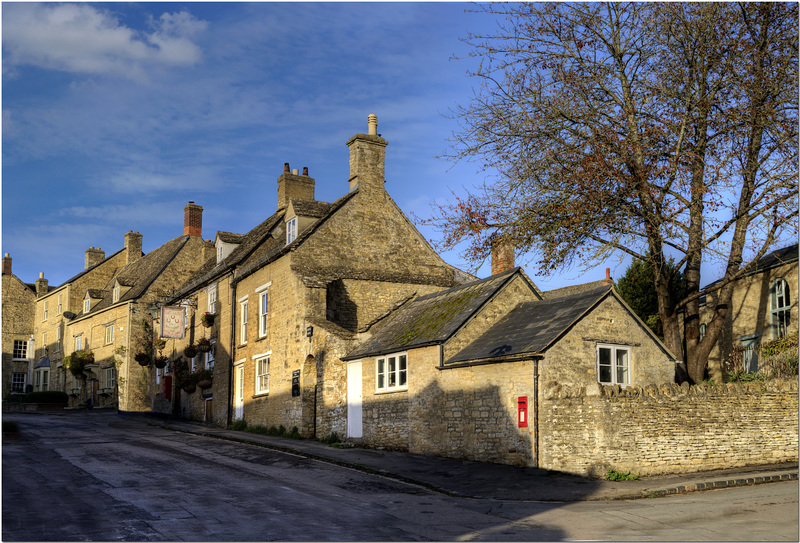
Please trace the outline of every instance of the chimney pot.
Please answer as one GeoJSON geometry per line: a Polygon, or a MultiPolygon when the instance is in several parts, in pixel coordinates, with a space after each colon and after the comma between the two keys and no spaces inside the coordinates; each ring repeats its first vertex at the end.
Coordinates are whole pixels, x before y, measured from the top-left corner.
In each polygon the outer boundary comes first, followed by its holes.
{"type": "Polygon", "coordinates": [[[292,174],[294,175],[298,175],[298,170],[296,169],[292,169],[292,174]]]}
{"type": "Polygon", "coordinates": [[[377,135],[377,115],[371,113],[368,117],[368,135],[377,135]]]}
{"type": "Polygon", "coordinates": [[[290,173],[290,169],[289,164],[288,162],[284,164],[284,173],[290,173]]]}
{"type": "Polygon", "coordinates": [[[303,176],[308,176],[308,167],[303,167],[303,176]]]}

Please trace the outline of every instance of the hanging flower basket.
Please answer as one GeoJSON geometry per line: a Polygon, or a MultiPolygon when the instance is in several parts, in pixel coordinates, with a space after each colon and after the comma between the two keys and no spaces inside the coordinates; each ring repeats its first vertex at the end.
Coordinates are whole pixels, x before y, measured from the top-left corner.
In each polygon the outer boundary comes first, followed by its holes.
{"type": "Polygon", "coordinates": [[[190,394],[196,391],[197,386],[193,383],[188,383],[182,387],[182,389],[185,393],[190,394]]]}
{"type": "Polygon", "coordinates": [[[201,338],[200,340],[199,338],[197,345],[197,349],[201,352],[210,352],[212,347],[211,343],[210,342],[207,338],[201,338]]]}
{"type": "Polygon", "coordinates": [[[194,343],[190,343],[190,344],[186,346],[184,350],[184,354],[188,359],[192,359],[196,356],[198,351],[197,347],[194,343]]]}
{"type": "Polygon", "coordinates": [[[147,353],[143,353],[139,352],[141,353],[136,353],[134,357],[135,361],[144,367],[149,365],[151,358],[147,353]]]}
{"type": "Polygon", "coordinates": [[[201,323],[204,327],[208,328],[212,326],[214,324],[215,316],[217,315],[210,313],[207,312],[202,315],[201,319],[201,323]]]}
{"type": "Polygon", "coordinates": [[[160,355],[155,357],[154,362],[155,367],[159,369],[163,369],[167,364],[168,359],[166,356],[160,355]]]}
{"type": "Polygon", "coordinates": [[[154,345],[157,350],[162,351],[164,348],[166,344],[166,340],[162,338],[156,338],[154,341],[154,345]]]}
{"type": "Polygon", "coordinates": [[[197,377],[197,386],[202,389],[207,389],[212,387],[213,383],[213,371],[206,369],[205,370],[201,370],[196,373],[197,377]]]}

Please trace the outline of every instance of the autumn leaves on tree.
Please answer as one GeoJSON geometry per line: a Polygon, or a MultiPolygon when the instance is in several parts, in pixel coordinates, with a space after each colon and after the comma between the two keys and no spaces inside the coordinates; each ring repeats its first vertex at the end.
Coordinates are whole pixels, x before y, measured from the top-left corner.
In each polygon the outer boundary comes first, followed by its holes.
{"type": "Polygon", "coordinates": [[[591,266],[618,252],[646,262],[652,271],[665,345],[685,361],[691,380],[703,380],[708,354],[719,336],[732,294],[732,281],[743,274],[782,237],[797,236],[798,10],[797,3],[547,3],[543,4],[490,4],[482,9],[500,20],[496,34],[466,37],[481,65],[473,74],[480,84],[470,102],[452,111],[460,126],[453,136],[451,159],[477,160],[495,176],[471,192],[453,195],[453,201],[436,207],[430,222],[440,230],[439,248],[467,245],[466,256],[477,264],[488,256],[490,235],[499,232],[511,237],[519,253],[528,253],[543,273],[572,266],[591,266]],[[724,271],[713,319],[699,340],[700,265],[716,261],[724,271]],[[686,278],[685,296],[675,301],[672,284],[680,271],[686,278]],[[684,338],[677,317],[682,311],[685,317],[684,338]]]}

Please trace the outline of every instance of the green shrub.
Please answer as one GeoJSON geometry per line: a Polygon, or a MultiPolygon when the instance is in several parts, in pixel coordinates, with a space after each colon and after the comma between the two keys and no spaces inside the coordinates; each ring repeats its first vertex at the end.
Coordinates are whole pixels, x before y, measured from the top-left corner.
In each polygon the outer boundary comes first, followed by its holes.
{"type": "Polygon", "coordinates": [[[248,425],[246,421],[247,420],[242,419],[241,420],[237,420],[232,423],[229,427],[230,430],[241,431],[243,431],[247,429],[248,425]]]}
{"type": "Polygon", "coordinates": [[[27,394],[25,397],[25,403],[43,403],[47,404],[68,403],[68,396],[65,392],[59,391],[36,391],[27,394]]]}
{"type": "Polygon", "coordinates": [[[639,477],[636,475],[631,475],[630,471],[624,472],[618,472],[613,469],[609,469],[607,473],[606,479],[610,481],[619,481],[638,480],[639,477]]]}
{"type": "Polygon", "coordinates": [[[332,432],[329,436],[325,437],[319,438],[317,440],[324,444],[333,445],[341,442],[341,438],[336,432],[332,432]]]}

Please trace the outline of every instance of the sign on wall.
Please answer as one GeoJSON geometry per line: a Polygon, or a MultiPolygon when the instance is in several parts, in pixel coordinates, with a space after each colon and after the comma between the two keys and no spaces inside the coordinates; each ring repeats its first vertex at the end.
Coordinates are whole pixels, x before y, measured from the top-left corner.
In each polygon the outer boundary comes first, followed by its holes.
{"type": "Polygon", "coordinates": [[[162,306],[161,311],[161,326],[160,337],[164,338],[181,339],[184,337],[184,307],[178,307],[162,306]]]}

